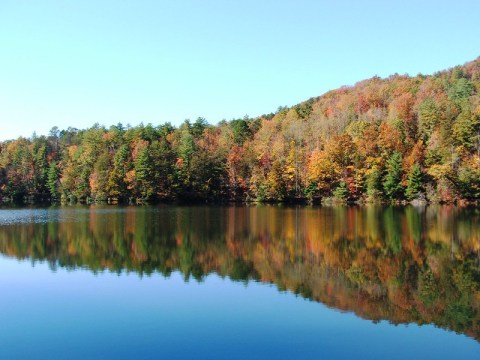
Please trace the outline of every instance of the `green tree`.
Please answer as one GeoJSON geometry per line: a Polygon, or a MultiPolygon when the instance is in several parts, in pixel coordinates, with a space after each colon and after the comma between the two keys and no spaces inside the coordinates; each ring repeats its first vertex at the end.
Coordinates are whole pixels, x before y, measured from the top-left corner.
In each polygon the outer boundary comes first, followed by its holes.
{"type": "Polygon", "coordinates": [[[40,137],[35,137],[32,141],[32,149],[33,171],[33,179],[31,193],[33,195],[41,198],[49,192],[46,186],[47,179],[47,175],[49,167],[47,160],[48,151],[47,150],[48,145],[47,140],[44,136],[40,137]]]}
{"type": "Polygon", "coordinates": [[[476,199],[480,198],[480,169],[469,164],[460,167],[458,171],[458,187],[462,196],[468,199],[476,199]]]}
{"type": "Polygon", "coordinates": [[[59,200],[59,175],[60,173],[57,165],[55,161],[53,161],[50,165],[48,170],[47,181],[47,186],[53,203],[59,200]]]}
{"type": "Polygon", "coordinates": [[[236,119],[238,120],[233,120],[230,122],[230,126],[232,130],[233,134],[234,142],[238,145],[242,145],[245,141],[245,140],[251,136],[251,131],[246,120],[242,119],[236,119]]]}
{"type": "Polygon", "coordinates": [[[109,174],[111,170],[110,167],[110,159],[109,154],[105,151],[103,151],[98,158],[94,164],[93,171],[90,177],[90,184],[92,195],[96,200],[104,201],[107,200],[108,194],[108,184],[109,174]]]}
{"type": "Polygon", "coordinates": [[[108,176],[107,187],[107,193],[109,197],[121,200],[128,198],[127,190],[127,186],[125,180],[127,169],[127,165],[128,159],[130,154],[128,145],[124,144],[118,150],[114,156],[113,163],[113,169],[109,172],[108,176]]]}
{"type": "Polygon", "coordinates": [[[427,143],[431,136],[434,130],[440,121],[439,110],[435,102],[430,98],[428,98],[420,105],[419,110],[419,133],[424,141],[427,143]]]}
{"type": "Polygon", "coordinates": [[[313,100],[314,99],[310,99],[310,100],[295,106],[294,108],[297,114],[301,119],[305,119],[308,118],[313,110],[312,106],[313,100]]]}
{"type": "Polygon", "coordinates": [[[198,117],[191,127],[191,134],[197,139],[201,137],[205,129],[208,125],[208,123],[206,119],[202,117],[198,117]]]}
{"type": "Polygon", "coordinates": [[[150,200],[155,193],[154,182],[154,176],[153,162],[151,157],[149,153],[149,146],[147,145],[140,149],[136,159],[134,161],[134,167],[136,179],[138,184],[138,188],[140,195],[143,200],[150,200]]]}
{"type": "Polygon", "coordinates": [[[368,173],[366,180],[367,195],[370,201],[371,200],[376,200],[380,198],[382,193],[382,181],[381,183],[382,178],[381,173],[378,167],[377,166],[373,166],[368,173]]]}
{"type": "Polygon", "coordinates": [[[455,81],[450,87],[448,91],[448,96],[450,100],[454,101],[457,105],[462,106],[468,103],[468,99],[472,94],[474,90],[474,87],[471,82],[467,79],[462,77],[455,81]]]}
{"type": "Polygon", "coordinates": [[[226,184],[228,181],[228,174],[226,166],[227,161],[226,157],[227,153],[226,149],[220,145],[219,140],[220,131],[212,128],[208,128],[204,132],[202,136],[197,142],[194,153],[192,155],[190,165],[190,184],[193,198],[209,200],[216,200],[220,199],[226,195],[226,184]]]}
{"type": "Polygon", "coordinates": [[[404,189],[401,184],[402,178],[402,155],[398,152],[394,152],[387,162],[387,166],[386,173],[383,184],[384,191],[388,199],[392,200],[399,199],[403,197],[404,189]]]}
{"type": "Polygon", "coordinates": [[[170,144],[163,136],[160,140],[152,142],[150,149],[150,155],[152,159],[154,170],[154,179],[156,192],[159,197],[163,199],[167,199],[173,197],[172,188],[174,171],[175,155],[171,148],[170,144]]]}
{"type": "Polygon", "coordinates": [[[410,171],[408,175],[406,192],[406,196],[410,201],[416,198],[424,191],[423,184],[423,174],[420,165],[417,163],[415,163],[410,171]]]}
{"type": "Polygon", "coordinates": [[[476,148],[478,141],[478,132],[480,129],[480,117],[468,110],[463,110],[457,118],[452,128],[452,137],[456,140],[458,144],[464,146],[467,150],[472,150],[476,148]]]}
{"type": "Polygon", "coordinates": [[[345,181],[341,181],[338,186],[334,191],[333,194],[336,199],[342,201],[346,201],[348,197],[349,193],[346,182],[345,181]]]}

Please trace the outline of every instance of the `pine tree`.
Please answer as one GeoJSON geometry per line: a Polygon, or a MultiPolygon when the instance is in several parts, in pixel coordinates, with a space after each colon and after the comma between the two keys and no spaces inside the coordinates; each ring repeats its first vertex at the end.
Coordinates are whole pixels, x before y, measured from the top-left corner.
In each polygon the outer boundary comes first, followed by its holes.
{"type": "Polygon", "coordinates": [[[412,168],[408,176],[406,192],[406,195],[409,200],[413,200],[413,199],[418,197],[423,191],[423,174],[420,165],[416,162],[412,167],[412,168]]]}
{"type": "Polygon", "coordinates": [[[399,199],[403,196],[404,190],[401,184],[402,176],[402,155],[398,152],[394,152],[387,162],[387,172],[383,184],[385,195],[391,200],[399,199]]]}
{"type": "Polygon", "coordinates": [[[149,153],[149,147],[147,146],[140,150],[138,156],[135,160],[134,165],[135,172],[137,181],[139,185],[139,191],[141,195],[142,199],[147,200],[153,196],[155,192],[153,180],[153,165],[152,160],[149,153]]]}
{"type": "Polygon", "coordinates": [[[113,160],[114,165],[108,176],[107,186],[107,190],[108,196],[117,199],[125,199],[128,197],[127,188],[125,181],[126,174],[126,170],[129,154],[129,149],[128,145],[123,144],[116,153],[113,160]]]}
{"type": "Polygon", "coordinates": [[[59,183],[59,170],[54,160],[50,165],[48,170],[47,179],[47,187],[50,193],[52,202],[54,202],[58,201],[59,197],[58,185],[59,183]]]}

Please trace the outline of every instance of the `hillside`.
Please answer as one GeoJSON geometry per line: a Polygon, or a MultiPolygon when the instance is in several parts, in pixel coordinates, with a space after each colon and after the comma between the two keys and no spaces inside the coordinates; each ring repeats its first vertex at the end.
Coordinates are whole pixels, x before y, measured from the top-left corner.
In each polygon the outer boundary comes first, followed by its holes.
{"type": "Polygon", "coordinates": [[[397,201],[418,199],[433,202],[453,202],[476,201],[480,198],[480,57],[472,62],[427,76],[393,75],[385,79],[376,77],[362,81],[350,87],[343,87],[289,108],[281,107],[273,114],[221,122],[217,125],[210,125],[201,117],[194,122],[186,121],[177,128],[169,124],[126,127],[120,124],[107,129],[97,124],[86,130],[53,128],[48,136],[17,139],[0,143],[0,196],[4,202],[69,201],[96,201],[129,202],[186,200],[217,201],[291,201],[306,200],[321,201],[333,197],[340,201],[397,201]]]}

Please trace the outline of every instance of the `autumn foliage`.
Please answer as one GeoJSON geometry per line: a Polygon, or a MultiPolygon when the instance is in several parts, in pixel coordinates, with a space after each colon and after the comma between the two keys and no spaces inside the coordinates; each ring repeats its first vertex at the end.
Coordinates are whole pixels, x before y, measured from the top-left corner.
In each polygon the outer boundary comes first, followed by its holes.
{"type": "Polygon", "coordinates": [[[289,108],[281,106],[277,112],[255,118],[236,119],[211,125],[202,117],[193,122],[187,120],[177,128],[169,124],[129,126],[118,125],[107,128],[97,125],[85,130],[71,128],[64,130],[52,129],[48,136],[35,136],[0,142],[0,197],[5,201],[108,201],[112,202],[179,201],[322,201],[334,197],[341,201],[378,201],[425,200],[433,202],[478,201],[480,197],[480,58],[466,64],[428,76],[393,75],[385,79],[374,77],[350,87],[343,87],[289,108]]]}

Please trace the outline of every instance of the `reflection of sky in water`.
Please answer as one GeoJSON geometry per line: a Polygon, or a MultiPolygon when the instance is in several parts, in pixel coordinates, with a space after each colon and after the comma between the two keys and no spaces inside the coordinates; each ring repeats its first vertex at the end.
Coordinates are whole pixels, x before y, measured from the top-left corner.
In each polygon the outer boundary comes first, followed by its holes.
{"type": "MultiPolygon", "coordinates": [[[[32,223],[41,223],[74,221],[78,218],[79,210],[49,209],[18,209],[6,210],[2,209],[0,212],[0,225],[8,225],[32,223]]],[[[85,209],[83,212],[89,211],[85,209]]]]}
{"type": "Polygon", "coordinates": [[[27,262],[0,258],[0,286],[2,290],[0,301],[0,358],[209,358],[247,359],[284,358],[389,358],[475,358],[480,353],[480,346],[475,340],[430,326],[404,325],[395,326],[383,321],[377,324],[363,320],[350,313],[342,313],[315,302],[296,297],[290,293],[278,292],[274,286],[253,282],[245,284],[210,275],[201,284],[195,281],[185,282],[178,272],[168,278],[158,275],[141,278],[135,274],[117,276],[106,272],[95,275],[87,271],[70,271],[60,268],[53,274],[45,263],[37,263],[34,268],[27,262]]]}
{"type": "MultiPolygon", "coordinates": [[[[331,209],[305,208],[298,218],[291,208],[258,207],[237,209],[208,207],[74,207],[0,210],[0,228],[3,232],[4,255],[0,256],[0,359],[21,358],[226,358],[230,359],[301,358],[479,358],[480,344],[474,339],[429,325],[393,325],[383,320],[378,324],[296,296],[289,291],[279,292],[277,286],[255,282],[234,282],[211,273],[200,283],[194,280],[185,282],[181,273],[175,272],[168,279],[157,273],[150,276],[127,272],[141,268],[135,261],[148,265],[148,256],[135,259],[132,245],[155,246],[150,254],[163,266],[162,241],[170,245],[172,253],[164,260],[181,264],[185,255],[198,256],[208,265],[211,253],[219,265],[205,268],[217,272],[236,258],[228,246],[244,244],[240,249],[247,252],[246,260],[254,259],[255,249],[272,247],[278,250],[275,254],[286,254],[287,244],[294,245],[299,259],[317,251],[320,255],[327,243],[316,232],[323,233],[341,229],[357,234],[352,224],[358,224],[358,234],[364,229],[383,230],[374,236],[383,241],[389,233],[396,240],[401,231],[405,242],[385,243],[421,256],[422,243],[406,242],[406,228],[416,237],[421,223],[418,213],[373,213],[374,217],[359,218],[366,210],[343,209],[336,215],[331,209]],[[128,244],[117,268],[121,275],[102,269],[115,263],[115,233],[120,244],[128,244]],[[317,224],[322,215],[326,217],[322,228],[317,224]],[[371,226],[367,220],[374,218],[379,227],[371,226]],[[100,271],[94,274],[87,263],[100,271]],[[12,256],[24,257],[23,261],[15,260],[12,256]],[[310,235],[309,243],[303,237],[310,235]]],[[[430,223],[438,234],[458,228],[459,240],[469,245],[475,238],[477,217],[466,215],[462,226],[457,219],[441,217],[430,223]]],[[[333,287],[319,288],[319,294],[340,293],[335,281],[333,287]]],[[[437,242],[437,250],[446,248],[449,260],[451,242],[448,236],[448,243],[437,242]]],[[[288,273],[296,283],[302,284],[303,276],[288,273]]],[[[348,241],[337,240],[343,247],[354,241],[350,237],[348,241]]],[[[380,318],[390,318],[387,306],[380,318]]],[[[267,276],[274,263],[265,265],[267,276]]],[[[286,257],[282,265],[293,266],[286,257]]],[[[354,289],[353,303],[359,302],[354,289]]],[[[317,277],[311,274],[312,285],[317,277]]]]}
{"type": "Polygon", "coordinates": [[[97,214],[103,214],[120,213],[130,211],[134,211],[135,207],[125,208],[108,208],[94,207],[88,208],[84,207],[74,208],[55,208],[42,209],[37,209],[33,208],[29,209],[0,209],[0,226],[5,225],[36,223],[63,222],[74,222],[83,219],[93,211],[97,214]]]}

